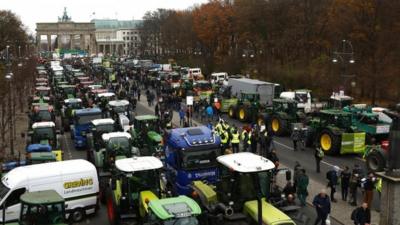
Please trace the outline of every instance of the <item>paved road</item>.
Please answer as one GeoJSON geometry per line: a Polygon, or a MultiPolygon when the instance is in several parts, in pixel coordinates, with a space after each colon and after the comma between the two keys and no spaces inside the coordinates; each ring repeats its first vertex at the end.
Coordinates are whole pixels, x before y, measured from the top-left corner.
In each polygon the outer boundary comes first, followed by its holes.
{"type": "MultiPolygon", "coordinates": [[[[300,151],[294,152],[292,148],[292,143],[289,138],[281,137],[275,139],[275,145],[281,162],[286,165],[294,165],[295,161],[298,161],[308,172],[310,178],[322,184],[326,183],[325,174],[333,165],[337,165],[343,168],[346,164],[351,167],[355,164],[358,164],[364,167],[364,162],[360,159],[354,156],[342,156],[338,157],[326,156],[321,165],[321,174],[315,173],[315,164],[312,149],[307,149],[304,151],[300,151]]],[[[86,158],[86,152],[82,150],[75,150],[73,143],[70,138],[69,133],[64,133],[62,140],[62,145],[65,152],[65,157],[68,159],[86,158]]],[[[93,224],[104,225],[108,224],[108,221],[104,205],[103,204],[96,215],[88,218],[79,224],[93,224]]],[[[153,111],[148,108],[138,104],[136,111],[137,115],[146,114],[153,114],[153,111]]],[[[303,209],[305,214],[313,221],[315,217],[315,213],[312,207],[307,207],[303,209]]],[[[223,116],[230,124],[234,124],[238,127],[244,126],[244,124],[235,120],[232,120],[223,116]]],[[[332,224],[341,224],[335,221],[332,221],[332,224]]],[[[339,194],[341,193],[337,193],[337,198],[340,199],[339,194]]],[[[377,201],[375,201],[375,205],[378,206],[377,201]]]]}

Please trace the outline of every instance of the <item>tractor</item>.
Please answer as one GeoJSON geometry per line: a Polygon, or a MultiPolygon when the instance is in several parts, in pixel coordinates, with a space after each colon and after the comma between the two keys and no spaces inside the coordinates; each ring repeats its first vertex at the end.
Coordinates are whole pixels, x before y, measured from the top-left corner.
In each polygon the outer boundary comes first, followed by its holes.
{"type": "Polygon", "coordinates": [[[143,115],[134,117],[133,125],[130,129],[130,133],[132,137],[133,141],[133,145],[137,147],[142,151],[140,155],[147,156],[154,155],[161,156],[163,143],[163,138],[160,133],[161,133],[160,126],[159,127],[160,122],[158,117],[153,115],[143,115]]]}
{"type": "MultiPolygon", "coordinates": [[[[235,106],[238,104],[238,100],[237,98],[232,96],[231,92],[232,86],[221,86],[216,90],[212,96],[213,101],[216,106],[219,105],[219,110],[217,106],[216,108],[222,113],[228,113],[230,108],[233,106],[235,106]]],[[[235,113],[233,111],[233,109],[231,113],[235,113]]]]}
{"type": "Polygon", "coordinates": [[[297,101],[288,99],[273,99],[272,107],[267,108],[265,113],[260,113],[257,121],[260,126],[263,122],[267,126],[268,130],[278,136],[282,136],[291,132],[293,123],[302,123],[306,121],[306,116],[303,111],[298,109],[297,105],[298,105],[297,101]]]}
{"type": "Polygon", "coordinates": [[[91,129],[89,133],[87,135],[88,148],[87,155],[87,160],[93,163],[94,163],[93,152],[97,152],[100,150],[102,143],[102,135],[105,133],[117,132],[116,126],[114,120],[110,119],[111,118],[107,118],[105,119],[96,119],[91,121],[91,126],[90,124],[91,129]]]}
{"type": "Polygon", "coordinates": [[[220,138],[212,132],[209,128],[202,126],[203,127],[181,128],[172,129],[168,134],[164,148],[166,165],[166,172],[168,183],[168,189],[170,189],[173,194],[186,195],[190,195],[192,191],[191,185],[193,181],[200,180],[206,181],[211,184],[215,184],[217,181],[218,171],[216,159],[221,153],[220,142],[220,138]]]}
{"type": "Polygon", "coordinates": [[[379,120],[379,114],[373,112],[371,108],[363,104],[358,104],[354,105],[343,107],[343,111],[352,113],[352,120],[353,126],[357,127],[357,130],[362,131],[366,133],[366,144],[371,145],[374,141],[378,143],[388,139],[390,127],[390,123],[384,122],[379,120]]]}
{"type": "Polygon", "coordinates": [[[259,93],[255,93],[241,92],[240,96],[236,105],[232,105],[229,109],[228,113],[231,119],[232,118],[237,118],[242,122],[248,122],[255,121],[257,117],[260,107],[260,97],[259,93]]]}
{"type": "Polygon", "coordinates": [[[193,196],[198,196],[196,200],[200,203],[208,224],[216,224],[220,225],[231,224],[259,224],[275,224],[296,225],[293,220],[277,208],[265,200],[269,195],[271,182],[275,166],[273,162],[261,156],[247,152],[219,156],[216,160],[220,166],[220,172],[218,181],[215,187],[200,181],[193,182],[193,196]]]}
{"type": "Polygon", "coordinates": [[[213,94],[213,91],[211,83],[209,81],[202,80],[194,82],[193,87],[193,91],[195,95],[195,96],[199,98],[199,100],[209,100],[211,95],[213,94]]]}
{"type": "Polygon", "coordinates": [[[317,114],[313,116],[307,124],[308,128],[307,140],[306,141],[307,145],[314,144],[322,149],[325,153],[330,155],[345,154],[351,154],[353,153],[360,154],[364,153],[365,147],[365,133],[358,131],[356,127],[352,125],[352,114],[338,109],[331,109],[329,110],[322,110],[317,114]]]}
{"type": "Polygon", "coordinates": [[[131,104],[126,100],[115,100],[113,101],[109,101],[107,107],[108,107],[109,117],[111,117],[116,123],[119,127],[120,130],[124,130],[125,131],[129,130],[129,125],[132,120],[133,122],[133,117],[134,117],[131,104]]]}
{"type": "Polygon", "coordinates": [[[91,121],[93,120],[102,118],[102,113],[100,109],[98,108],[87,108],[83,109],[73,110],[73,123],[70,127],[71,132],[70,130],[71,137],[74,141],[74,144],[76,148],[82,148],[87,147],[87,140],[86,136],[89,131],[90,133],[91,125],[91,121]]]}
{"type": "Polygon", "coordinates": [[[64,131],[69,131],[70,127],[73,123],[73,115],[72,115],[74,110],[81,109],[83,108],[82,104],[82,100],[78,98],[69,98],[71,99],[66,99],[65,98],[64,103],[61,109],[61,121],[64,131]]]}
{"type": "Polygon", "coordinates": [[[51,92],[51,88],[46,86],[39,86],[35,88],[35,95],[38,96],[50,97],[51,92]]]}
{"type": "Polygon", "coordinates": [[[186,196],[179,196],[175,197],[160,199],[155,199],[149,202],[148,207],[148,211],[147,215],[145,219],[145,225],[197,225],[200,223],[196,217],[200,216],[201,212],[201,209],[197,202],[190,198],[186,196]]]}
{"type": "MultiPolygon", "coordinates": [[[[19,220],[16,222],[2,223],[8,225],[29,225],[33,224],[48,225],[68,225],[65,221],[65,200],[54,190],[45,190],[47,191],[42,191],[26,192],[20,196],[21,207],[19,220]]],[[[5,219],[3,214],[3,221],[5,219]]]]}
{"type": "Polygon", "coordinates": [[[53,106],[49,105],[46,103],[33,103],[32,106],[32,110],[30,114],[29,115],[29,127],[31,127],[34,123],[39,122],[52,122],[56,123],[56,115],[55,115],[53,106]]]}
{"type": "Polygon", "coordinates": [[[54,122],[37,122],[32,125],[32,130],[28,132],[28,136],[30,137],[27,142],[27,149],[29,149],[29,146],[33,144],[39,144],[50,145],[52,151],[61,152],[60,147],[60,140],[59,133],[60,132],[56,131],[54,122]]]}
{"type": "Polygon", "coordinates": [[[353,98],[344,94],[344,91],[340,91],[339,93],[333,92],[328,101],[328,108],[335,109],[341,109],[347,106],[348,106],[352,105],[353,99],[353,98]]]}
{"type": "Polygon", "coordinates": [[[115,167],[112,171],[108,186],[106,188],[106,204],[109,221],[111,225],[119,224],[124,219],[130,219],[144,222],[149,212],[149,203],[160,198],[162,191],[160,175],[160,170],[163,166],[162,162],[157,158],[152,156],[143,156],[141,157],[137,157],[121,159],[115,161],[115,167]]]}

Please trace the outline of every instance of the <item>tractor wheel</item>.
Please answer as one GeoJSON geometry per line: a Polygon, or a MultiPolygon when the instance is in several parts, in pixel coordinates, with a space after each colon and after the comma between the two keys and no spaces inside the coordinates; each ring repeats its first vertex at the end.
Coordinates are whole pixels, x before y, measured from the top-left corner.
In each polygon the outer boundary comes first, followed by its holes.
{"type": "Polygon", "coordinates": [[[238,117],[239,121],[243,122],[247,122],[248,120],[249,115],[249,111],[243,104],[240,108],[239,106],[238,117]]]}
{"type": "Polygon", "coordinates": [[[231,106],[228,111],[228,114],[230,118],[235,119],[236,117],[236,107],[235,106],[231,106]]]}
{"type": "Polygon", "coordinates": [[[266,121],[265,117],[266,119],[266,114],[264,113],[259,113],[257,119],[257,123],[259,127],[262,125],[266,125],[266,121]]]}
{"type": "Polygon", "coordinates": [[[286,121],[282,120],[282,119],[275,115],[274,114],[271,118],[270,122],[269,120],[269,125],[270,131],[274,134],[278,136],[282,136],[285,132],[286,126],[286,121]]]}
{"type": "Polygon", "coordinates": [[[114,200],[113,195],[111,192],[112,191],[107,191],[108,195],[107,193],[106,201],[107,213],[110,225],[118,225],[120,221],[119,222],[119,217],[118,212],[116,206],[116,204],[114,200]]]}
{"type": "Polygon", "coordinates": [[[368,170],[368,171],[375,172],[379,172],[383,171],[386,165],[386,161],[382,154],[383,153],[381,153],[377,151],[373,151],[369,153],[366,158],[366,162],[368,170]]]}
{"type": "Polygon", "coordinates": [[[321,147],[321,149],[326,153],[324,154],[332,155],[336,155],[340,153],[341,143],[341,137],[332,133],[330,130],[326,129],[324,130],[322,130],[322,131],[318,137],[319,143],[321,147]]]}

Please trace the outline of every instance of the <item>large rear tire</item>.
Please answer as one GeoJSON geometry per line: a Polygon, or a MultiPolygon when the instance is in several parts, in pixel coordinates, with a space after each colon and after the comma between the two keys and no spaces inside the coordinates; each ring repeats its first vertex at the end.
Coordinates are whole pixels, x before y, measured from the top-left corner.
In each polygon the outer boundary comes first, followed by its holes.
{"type": "Polygon", "coordinates": [[[228,111],[228,114],[230,118],[235,119],[236,117],[236,107],[235,106],[231,106],[228,111]]]}
{"type": "Polygon", "coordinates": [[[270,120],[269,123],[269,129],[274,135],[278,136],[282,136],[285,134],[286,130],[286,121],[282,119],[278,116],[277,115],[273,115],[270,120]]]}
{"type": "Polygon", "coordinates": [[[386,166],[386,161],[382,154],[383,153],[381,153],[377,151],[373,151],[369,153],[366,158],[366,162],[368,170],[368,171],[375,172],[382,172],[386,166]]]}
{"type": "Polygon", "coordinates": [[[107,214],[109,221],[110,225],[118,225],[120,221],[119,222],[119,217],[118,210],[117,210],[115,201],[111,192],[112,191],[107,191],[106,204],[107,210],[107,214]]]}
{"type": "Polygon", "coordinates": [[[239,107],[238,113],[238,117],[239,121],[243,122],[247,122],[249,117],[249,110],[250,109],[246,108],[247,107],[243,105],[239,107]]]}
{"type": "Polygon", "coordinates": [[[341,136],[337,135],[336,135],[331,131],[327,129],[323,129],[318,136],[318,141],[321,147],[321,149],[326,153],[324,154],[332,155],[336,155],[340,153],[341,145],[341,136]]]}

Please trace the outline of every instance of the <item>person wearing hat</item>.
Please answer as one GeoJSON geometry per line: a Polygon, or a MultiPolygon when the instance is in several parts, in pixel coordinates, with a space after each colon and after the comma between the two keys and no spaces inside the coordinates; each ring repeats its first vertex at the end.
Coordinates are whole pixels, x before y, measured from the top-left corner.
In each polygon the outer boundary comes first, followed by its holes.
{"type": "Polygon", "coordinates": [[[326,177],[328,180],[328,185],[327,185],[331,190],[330,197],[332,202],[337,202],[334,196],[334,195],[336,191],[336,186],[338,185],[338,181],[340,168],[337,166],[333,166],[333,168],[329,171],[327,172],[326,177]]]}
{"type": "Polygon", "coordinates": [[[326,225],[326,220],[328,216],[331,211],[331,205],[330,200],[326,193],[326,189],[322,189],[320,193],[315,196],[313,200],[313,205],[315,208],[317,213],[317,217],[315,221],[314,225],[318,225],[318,224],[322,225],[326,225]]]}

